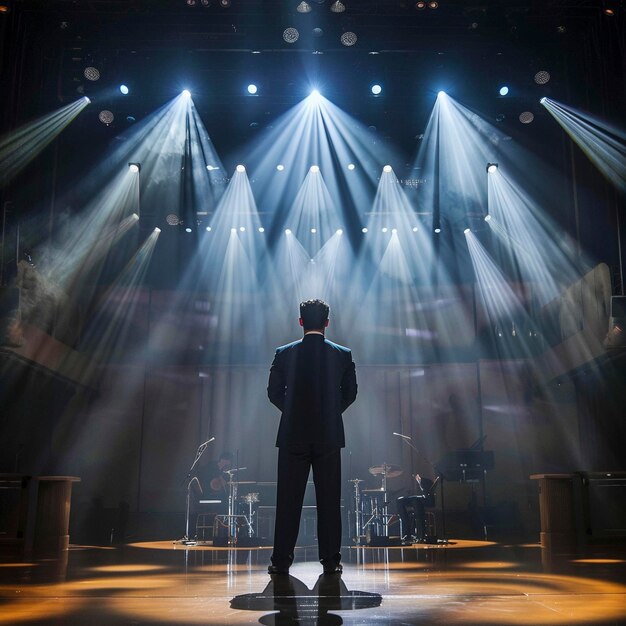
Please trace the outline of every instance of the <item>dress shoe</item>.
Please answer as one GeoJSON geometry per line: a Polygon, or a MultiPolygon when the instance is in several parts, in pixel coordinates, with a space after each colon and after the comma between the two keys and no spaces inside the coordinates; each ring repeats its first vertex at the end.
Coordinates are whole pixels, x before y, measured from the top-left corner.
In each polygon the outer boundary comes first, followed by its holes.
{"type": "Polygon", "coordinates": [[[272,564],[268,566],[268,573],[271,575],[288,575],[289,573],[289,567],[283,567],[272,564]]]}
{"type": "Polygon", "coordinates": [[[343,570],[343,566],[339,563],[335,564],[324,564],[323,571],[324,574],[341,574],[343,570]]]}

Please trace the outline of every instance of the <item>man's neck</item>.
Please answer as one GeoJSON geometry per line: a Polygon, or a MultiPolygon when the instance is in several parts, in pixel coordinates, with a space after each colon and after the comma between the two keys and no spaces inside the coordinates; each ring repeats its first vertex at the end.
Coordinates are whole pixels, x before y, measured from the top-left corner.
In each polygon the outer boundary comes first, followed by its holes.
{"type": "Polygon", "coordinates": [[[308,330],[304,332],[304,336],[311,334],[315,334],[325,336],[324,330],[322,329],[316,329],[314,330],[308,330]]]}

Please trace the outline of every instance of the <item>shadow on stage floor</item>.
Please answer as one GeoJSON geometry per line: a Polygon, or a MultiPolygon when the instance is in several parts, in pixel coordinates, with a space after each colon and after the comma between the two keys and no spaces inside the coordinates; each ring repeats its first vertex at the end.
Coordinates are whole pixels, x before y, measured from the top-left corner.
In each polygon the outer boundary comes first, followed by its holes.
{"type": "Polygon", "coordinates": [[[450,544],[386,548],[344,547],[344,575],[322,575],[316,546],[298,548],[290,576],[270,577],[267,572],[270,551],[267,547],[230,549],[207,546],[182,546],[169,541],[140,543],[117,547],[75,546],[58,556],[34,559],[16,558],[6,554],[0,559],[0,624],[96,625],[221,624],[379,625],[434,624],[599,624],[626,624],[626,546],[606,546],[548,553],[537,544],[506,544],[490,542],[453,540],[450,544]]]}

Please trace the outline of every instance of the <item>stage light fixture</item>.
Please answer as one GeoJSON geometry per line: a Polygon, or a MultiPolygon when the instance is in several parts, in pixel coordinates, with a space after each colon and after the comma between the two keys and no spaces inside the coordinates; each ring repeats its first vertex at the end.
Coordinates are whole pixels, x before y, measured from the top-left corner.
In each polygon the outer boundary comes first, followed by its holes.
{"type": "Polygon", "coordinates": [[[312,35],[317,38],[323,37],[324,33],[323,29],[319,27],[315,27],[312,31],[312,35]]]}
{"type": "Polygon", "coordinates": [[[488,163],[486,167],[486,171],[491,174],[496,172],[498,168],[498,163],[490,163],[492,162],[488,163]]]}
{"type": "Polygon", "coordinates": [[[137,220],[139,219],[139,215],[137,213],[133,213],[132,212],[131,217],[133,217],[133,219],[137,220]]]}
{"type": "Polygon", "coordinates": [[[388,228],[386,227],[384,227],[380,230],[384,233],[387,233],[388,232],[388,228]]]}
{"type": "Polygon", "coordinates": [[[467,235],[468,234],[471,232],[470,228],[465,228],[463,232],[467,235]]]}
{"type": "Polygon", "coordinates": [[[192,232],[192,228],[190,227],[186,227],[185,230],[185,232],[190,233],[192,232]]]}
{"type": "Polygon", "coordinates": [[[276,167],[277,171],[284,171],[285,167],[283,164],[278,164],[276,167]]]}
{"type": "Polygon", "coordinates": [[[161,233],[161,229],[159,227],[155,227],[154,230],[157,234],[161,233]]]}
{"type": "Polygon", "coordinates": [[[283,33],[283,38],[286,43],[292,44],[296,42],[299,38],[299,32],[296,28],[290,27],[285,29],[283,33]]]}
{"type": "Polygon", "coordinates": [[[390,173],[392,170],[392,166],[387,164],[383,168],[383,172],[388,173],[390,173]]]}
{"type": "Polygon", "coordinates": [[[302,13],[307,13],[311,12],[312,9],[309,3],[303,0],[296,7],[297,12],[302,13]]]}
{"type": "Polygon", "coordinates": [[[86,79],[90,81],[96,81],[100,79],[100,71],[96,68],[92,66],[89,66],[84,69],[83,74],[86,79]]]}
{"type": "Polygon", "coordinates": [[[236,233],[237,231],[237,229],[233,227],[232,227],[230,231],[232,233],[236,233]]]}
{"type": "Polygon", "coordinates": [[[342,44],[347,47],[351,47],[351,46],[355,45],[358,39],[356,34],[351,31],[346,31],[341,35],[340,40],[342,44]]]}
{"type": "Polygon", "coordinates": [[[438,8],[439,7],[439,3],[437,1],[431,0],[433,1],[428,2],[428,8],[433,10],[438,8]]]}
{"type": "Polygon", "coordinates": [[[422,10],[426,8],[426,2],[424,1],[419,1],[415,3],[415,9],[418,10],[422,10]]]}
{"type": "Polygon", "coordinates": [[[245,226],[242,226],[239,228],[240,232],[245,232],[246,230],[245,226]]]}
{"type": "Polygon", "coordinates": [[[265,231],[264,227],[259,227],[258,230],[259,233],[263,233],[265,231]]]}
{"type": "Polygon", "coordinates": [[[102,110],[99,114],[99,119],[103,124],[110,125],[114,120],[114,115],[111,111],[107,110],[102,110]]]}
{"type": "Polygon", "coordinates": [[[2,4],[1,6],[0,4],[0,13],[8,13],[10,12],[10,8],[9,5],[2,4]]]}
{"type": "Polygon", "coordinates": [[[249,94],[253,95],[257,93],[258,89],[256,85],[254,84],[250,84],[247,86],[247,90],[249,94]]]}
{"type": "Polygon", "coordinates": [[[528,111],[523,111],[519,116],[519,121],[524,124],[530,124],[534,119],[534,115],[532,112],[528,111]]]}
{"type": "Polygon", "coordinates": [[[130,162],[129,161],[128,166],[131,172],[135,173],[139,173],[141,168],[141,164],[137,162],[130,162]]]}
{"type": "Polygon", "coordinates": [[[210,6],[211,2],[211,0],[201,0],[201,5],[206,8],[210,6]]]}
{"type": "Polygon", "coordinates": [[[315,165],[312,165],[310,168],[310,172],[313,173],[318,173],[319,171],[319,166],[315,165]]]}
{"type": "Polygon", "coordinates": [[[119,91],[124,95],[128,95],[129,93],[129,87],[124,84],[123,84],[119,86],[119,91]]]}
{"type": "Polygon", "coordinates": [[[336,232],[337,235],[341,235],[343,234],[343,230],[341,229],[337,229],[336,232]]]}
{"type": "Polygon", "coordinates": [[[615,16],[615,10],[611,8],[607,7],[603,9],[603,13],[608,16],[612,17],[615,16]]]}
{"type": "Polygon", "coordinates": [[[545,84],[549,82],[551,77],[549,72],[544,70],[541,70],[536,73],[534,77],[534,82],[537,84],[541,85],[545,84]]]}
{"type": "Polygon", "coordinates": [[[441,233],[441,229],[440,227],[436,227],[434,230],[435,233],[437,234],[441,233]]]}
{"type": "Polygon", "coordinates": [[[196,0],[186,0],[186,4],[190,7],[194,7],[196,4],[196,0]]]}
{"type": "Polygon", "coordinates": [[[242,173],[246,171],[246,169],[244,165],[240,164],[236,166],[236,171],[240,173],[242,173]]]}
{"type": "Polygon", "coordinates": [[[488,214],[484,217],[484,221],[488,222],[489,221],[493,218],[490,216],[492,215],[488,214]]]}
{"type": "Polygon", "coordinates": [[[541,103],[539,104],[543,104],[542,105],[546,103],[547,99],[545,96],[541,98],[539,102],[541,103]]]}
{"type": "Polygon", "coordinates": [[[367,227],[363,227],[362,229],[362,233],[366,233],[368,232],[368,228],[367,227]]]}
{"type": "Polygon", "coordinates": [[[321,96],[320,92],[316,89],[314,89],[310,92],[310,96],[313,100],[318,101],[321,96]]]}
{"type": "Polygon", "coordinates": [[[371,86],[371,91],[373,95],[378,95],[382,92],[382,88],[381,85],[377,84],[375,84],[371,86]]]}
{"type": "Polygon", "coordinates": [[[84,95],[84,100],[89,104],[91,103],[91,99],[89,97],[85,96],[84,95]]]}
{"type": "Polygon", "coordinates": [[[205,230],[208,232],[211,232],[212,229],[211,226],[207,226],[205,230]]]}
{"type": "Polygon", "coordinates": [[[346,7],[344,3],[339,0],[335,0],[330,6],[330,11],[334,13],[341,13],[345,11],[346,7]]]}
{"type": "Polygon", "coordinates": [[[207,165],[206,168],[209,171],[213,171],[219,169],[219,168],[212,165],[207,165]]]}
{"type": "Polygon", "coordinates": [[[504,96],[508,95],[509,91],[509,87],[505,85],[506,86],[502,86],[499,90],[499,94],[502,96],[504,96]]]}
{"type": "Polygon", "coordinates": [[[180,218],[177,214],[171,213],[166,216],[166,223],[171,226],[176,226],[180,224],[181,222],[180,218]]]}
{"type": "Polygon", "coordinates": [[[445,97],[447,95],[445,91],[441,90],[437,93],[438,97],[445,97]]]}
{"type": "Polygon", "coordinates": [[[293,232],[289,229],[285,229],[285,231],[284,231],[286,235],[291,235],[292,233],[293,232]]]}
{"type": "Polygon", "coordinates": [[[391,232],[393,233],[391,234],[396,234],[397,232],[397,228],[392,228],[391,232]]]}
{"type": "Polygon", "coordinates": [[[182,92],[183,97],[185,98],[189,98],[191,97],[191,93],[188,89],[184,89],[182,92]]]}
{"type": "Polygon", "coordinates": [[[220,0],[220,6],[223,8],[230,8],[231,6],[231,0],[220,0]]]}
{"type": "Polygon", "coordinates": [[[413,232],[418,232],[418,227],[416,226],[415,225],[412,229],[413,232]]]}
{"type": "Polygon", "coordinates": [[[353,171],[355,168],[355,164],[351,163],[350,162],[347,166],[348,170],[353,171]]]}
{"type": "Polygon", "coordinates": [[[316,228],[312,228],[311,227],[310,232],[313,234],[317,233],[317,229],[316,228]]]}

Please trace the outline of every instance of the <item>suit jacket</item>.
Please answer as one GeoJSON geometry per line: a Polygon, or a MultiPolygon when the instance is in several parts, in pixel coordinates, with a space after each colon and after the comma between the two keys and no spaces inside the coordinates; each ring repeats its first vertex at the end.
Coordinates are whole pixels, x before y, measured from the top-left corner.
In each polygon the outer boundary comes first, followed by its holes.
{"type": "Polygon", "coordinates": [[[300,443],[320,443],[345,447],[345,440],[342,413],[355,400],[357,393],[355,366],[349,349],[327,340],[321,334],[307,334],[300,340],[278,348],[271,367],[268,388],[268,396],[271,402],[281,410],[282,414],[276,442],[277,447],[300,443]]]}

